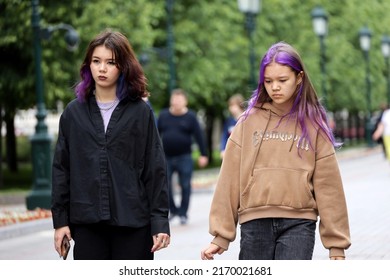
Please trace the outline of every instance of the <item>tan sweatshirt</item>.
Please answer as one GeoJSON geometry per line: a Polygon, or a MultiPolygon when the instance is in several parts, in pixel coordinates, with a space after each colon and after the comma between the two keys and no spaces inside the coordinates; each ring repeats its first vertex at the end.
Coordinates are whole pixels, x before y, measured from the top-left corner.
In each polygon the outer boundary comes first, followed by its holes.
{"type": "Polygon", "coordinates": [[[209,228],[210,234],[216,238],[211,242],[227,250],[230,242],[235,240],[237,223],[241,224],[251,220],[262,218],[298,218],[316,220],[320,217],[319,230],[323,246],[330,250],[330,256],[344,256],[344,250],[351,246],[347,208],[341,177],[333,145],[325,136],[312,126],[308,125],[308,129],[312,147],[305,140],[298,146],[302,131],[296,120],[285,118],[279,123],[281,114],[277,109],[267,102],[262,108],[254,108],[246,119],[237,124],[228,140],[210,211],[209,228]]]}

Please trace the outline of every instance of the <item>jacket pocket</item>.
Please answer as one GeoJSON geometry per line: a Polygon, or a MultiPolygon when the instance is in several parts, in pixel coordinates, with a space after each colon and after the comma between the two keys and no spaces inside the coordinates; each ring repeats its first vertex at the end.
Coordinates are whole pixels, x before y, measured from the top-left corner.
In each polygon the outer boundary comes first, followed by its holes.
{"type": "Polygon", "coordinates": [[[113,155],[118,158],[129,163],[133,163],[137,150],[137,145],[139,150],[140,149],[142,148],[136,144],[140,144],[136,141],[140,138],[138,137],[137,139],[137,135],[125,129],[117,135],[115,135],[115,145],[110,146],[113,152],[113,155]]]}
{"type": "Polygon", "coordinates": [[[313,194],[308,171],[296,169],[278,168],[265,168],[255,170],[247,185],[244,189],[241,196],[241,209],[260,207],[261,206],[284,206],[298,209],[315,208],[316,204],[313,194]]]}

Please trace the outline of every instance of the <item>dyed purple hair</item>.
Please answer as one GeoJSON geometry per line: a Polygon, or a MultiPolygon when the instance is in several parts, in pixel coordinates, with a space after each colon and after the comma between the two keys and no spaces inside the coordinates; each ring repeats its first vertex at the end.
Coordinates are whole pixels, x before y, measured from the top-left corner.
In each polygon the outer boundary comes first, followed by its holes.
{"type": "Polygon", "coordinates": [[[283,117],[289,116],[287,117],[297,116],[297,120],[302,130],[302,136],[299,141],[298,146],[304,139],[313,147],[308,134],[307,123],[308,119],[313,125],[321,130],[333,145],[335,147],[340,147],[341,143],[336,142],[332,131],[329,126],[326,111],[319,101],[315,90],[305,69],[302,59],[296,50],[290,45],[284,42],[278,42],[270,47],[263,57],[260,65],[259,82],[257,89],[253,93],[248,103],[248,107],[244,115],[244,120],[249,114],[249,113],[254,106],[261,106],[265,103],[272,101],[264,86],[264,73],[265,69],[270,63],[275,62],[282,65],[290,67],[297,76],[302,71],[303,73],[302,82],[297,90],[291,111],[283,117]]]}
{"type": "Polygon", "coordinates": [[[89,44],[85,57],[80,69],[80,74],[81,80],[75,87],[75,91],[77,98],[80,102],[85,102],[88,96],[92,94],[95,85],[90,68],[93,53],[96,47],[103,45],[107,48],[111,50],[117,64],[118,68],[121,72],[117,82],[117,90],[116,94],[119,100],[123,100],[127,95],[134,99],[148,96],[149,94],[146,89],[147,81],[142,68],[127,38],[121,33],[106,29],[95,37],[89,44]]]}

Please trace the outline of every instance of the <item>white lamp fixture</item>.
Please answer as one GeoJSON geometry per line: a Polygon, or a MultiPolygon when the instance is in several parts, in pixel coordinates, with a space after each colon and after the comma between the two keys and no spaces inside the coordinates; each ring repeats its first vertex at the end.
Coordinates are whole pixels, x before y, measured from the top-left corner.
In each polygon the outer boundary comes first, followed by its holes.
{"type": "Polygon", "coordinates": [[[259,0],[238,0],[238,6],[240,11],[244,13],[258,14],[261,10],[261,1],[259,0]]]}
{"type": "Polygon", "coordinates": [[[359,32],[360,46],[363,51],[368,52],[370,49],[370,45],[372,33],[371,32],[368,28],[368,27],[364,26],[366,27],[361,28],[359,32]]]}
{"type": "Polygon", "coordinates": [[[311,16],[312,14],[312,19],[313,27],[315,34],[320,37],[323,36],[327,35],[327,23],[328,19],[326,14],[324,10],[321,6],[316,6],[312,11],[311,16]]]}
{"type": "Polygon", "coordinates": [[[382,53],[385,58],[388,58],[390,54],[390,37],[385,35],[382,38],[381,45],[381,49],[382,53]]]}

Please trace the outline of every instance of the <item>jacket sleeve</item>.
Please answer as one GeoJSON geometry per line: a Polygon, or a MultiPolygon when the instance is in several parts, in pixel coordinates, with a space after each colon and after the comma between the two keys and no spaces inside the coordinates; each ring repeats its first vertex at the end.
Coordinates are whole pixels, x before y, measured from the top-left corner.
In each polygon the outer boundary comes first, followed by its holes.
{"type": "Polygon", "coordinates": [[[58,138],[56,143],[52,167],[52,203],[51,207],[53,223],[53,228],[58,228],[69,225],[69,207],[70,203],[69,178],[70,171],[69,166],[69,151],[65,131],[65,123],[66,121],[64,115],[66,114],[62,114],[60,118],[58,138]]]}
{"type": "Polygon", "coordinates": [[[196,117],[196,114],[192,112],[191,111],[192,119],[193,135],[197,144],[198,144],[199,149],[202,156],[207,156],[207,147],[206,143],[205,136],[199,123],[196,117]]]}
{"type": "Polygon", "coordinates": [[[240,183],[240,177],[241,147],[233,140],[230,137],[227,144],[216,187],[211,206],[209,218],[209,232],[214,238],[212,242],[217,245],[226,250],[228,249],[229,243],[234,241],[236,237],[236,229],[238,218],[240,183]]]}
{"type": "Polygon", "coordinates": [[[170,234],[170,230],[168,216],[169,209],[168,188],[166,161],[161,141],[153,114],[150,114],[147,124],[147,146],[145,156],[143,163],[144,165],[142,175],[142,179],[146,188],[150,207],[150,215],[152,236],[158,233],[165,233],[170,234]]]}
{"type": "Polygon", "coordinates": [[[333,147],[330,142],[326,140],[320,133],[317,138],[317,148],[316,165],[313,178],[314,191],[320,218],[319,229],[321,240],[325,248],[330,249],[330,257],[335,256],[345,256],[344,250],[348,249],[351,245],[349,224],[348,217],[346,200],[343,188],[343,185],[335,152],[333,147]]]}

